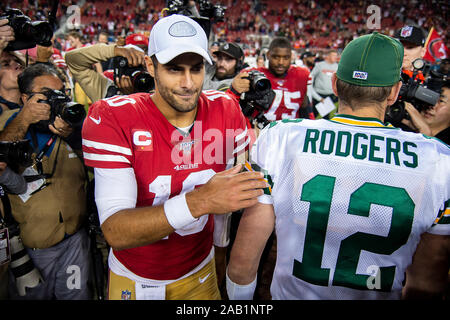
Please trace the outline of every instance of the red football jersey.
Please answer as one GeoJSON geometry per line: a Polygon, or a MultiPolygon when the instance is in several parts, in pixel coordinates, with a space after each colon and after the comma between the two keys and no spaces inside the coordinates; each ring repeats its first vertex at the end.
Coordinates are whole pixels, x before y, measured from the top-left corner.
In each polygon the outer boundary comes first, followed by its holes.
{"type": "Polygon", "coordinates": [[[264,73],[269,80],[276,95],[270,109],[265,112],[265,117],[271,121],[275,120],[300,118],[300,108],[306,95],[308,82],[310,82],[310,73],[307,68],[291,65],[284,78],[275,77],[266,67],[253,68],[264,73]]]}
{"type": "MultiPolygon", "coordinates": [[[[136,207],[160,205],[173,196],[190,191],[199,186],[205,184],[215,173],[225,170],[227,163],[233,164],[234,157],[248,149],[249,139],[246,121],[237,102],[223,92],[213,91],[204,91],[199,98],[196,118],[190,132],[185,137],[166,119],[153,102],[149,93],[140,93],[127,96],[118,96],[98,101],[91,106],[83,126],[83,151],[86,165],[98,168],[134,168],[138,189],[136,207]]],[[[129,270],[140,277],[157,280],[170,280],[179,278],[198,266],[209,254],[213,243],[214,218],[206,215],[182,229],[178,229],[167,237],[153,244],[114,252],[114,256],[129,270]]]]}

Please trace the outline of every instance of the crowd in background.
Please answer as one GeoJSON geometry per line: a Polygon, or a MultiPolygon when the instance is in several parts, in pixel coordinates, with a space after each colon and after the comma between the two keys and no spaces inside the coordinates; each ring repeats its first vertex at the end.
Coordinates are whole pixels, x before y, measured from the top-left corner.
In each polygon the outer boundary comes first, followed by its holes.
{"type": "MultiPolygon", "coordinates": [[[[216,1],[212,0],[212,4],[220,4],[226,7],[224,21],[213,23],[212,41],[236,42],[241,44],[247,55],[252,55],[258,48],[267,47],[271,37],[278,36],[288,36],[297,51],[311,50],[315,51],[328,48],[341,49],[354,38],[370,31],[367,22],[372,13],[366,10],[371,4],[380,7],[380,33],[391,35],[395,29],[408,24],[416,24],[428,32],[433,25],[442,36],[444,43],[449,47],[448,1],[407,1],[403,0],[387,1],[383,0],[371,1],[327,1],[321,0],[295,1],[279,0],[275,1],[259,0],[248,0],[244,1],[228,0],[216,1]]],[[[130,33],[149,33],[153,24],[162,16],[167,2],[160,0],[149,1],[139,0],[98,0],[92,1],[78,0],[61,0],[58,18],[61,28],[74,11],[67,10],[72,4],[80,7],[80,28],[85,43],[93,43],[101,31],[108,32],[111,42],[120,36],[124,37],[130,33]]],[[[50,1],[38,1],[26,0],[22,2],[8,0],[0,4],[0,9],[10,6],[19,8],[33,19],[44,19],[51,8],[50,1]]],[[[64,33],[60,31],[58,41],[63,44],[64,33]]]]}

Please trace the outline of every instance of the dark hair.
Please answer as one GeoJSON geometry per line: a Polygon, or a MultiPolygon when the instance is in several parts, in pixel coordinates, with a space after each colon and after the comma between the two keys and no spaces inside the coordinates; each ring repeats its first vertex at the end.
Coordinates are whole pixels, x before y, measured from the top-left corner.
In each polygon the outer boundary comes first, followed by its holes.
{"type": "Polygon", "coordinates": [[[154,68],[156,69],[159,62],[158,61],[156,57],[156,55],[153,55],[149,58],[151,58],[154,68]]]}
{"type": "Polygon", "coordinates": [[[18,81],[19,91],[22,93],[26,93],[30,92],[35,78],[41,76],[48,75],[52,75],[58,77],[65,84],[65,80],[61,73],[53,65],[45,63],[36,63],[26,68],[18,77],[18,81]]]}
{"type": "Polygon", "coordinates": [[[70,31],[67,35],[67,37],[71,36],[80,40],[80,42],[83,38],[82,34],[80,32],[74,31],[70,31]]]}
{"type": "Polygon", "coordinates": [[[450,89],[450,79],[448,78],[443,82],[442,87],[443,88],[441,89],[446,88],[450,89]]]}
{"type": "Polygon", "coordinates": [[[269,46],[269,51],[273,50],[275,48],[286,48],[290,50],[292,50],[291,42],[290,42],[288,38],[284,37],[275,37],[271,42],[269,46]]]}
{"type": "Polygon", "coordinates": [[[353,85],[343,81],[337,78],[336,84],[339,103],[343,103],[349,106],[353,110],[368,103],[377,103],[379,104],[386,100],[391,92],[393,86],[381,87],[366,87],[353,85]]]}

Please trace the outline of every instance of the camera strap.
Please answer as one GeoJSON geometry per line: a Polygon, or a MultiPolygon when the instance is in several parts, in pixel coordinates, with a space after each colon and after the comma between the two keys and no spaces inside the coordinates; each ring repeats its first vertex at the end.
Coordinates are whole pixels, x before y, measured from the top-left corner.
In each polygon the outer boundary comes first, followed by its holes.
{"type": "MultiPolygon", "coordinates": [[[[55,171],[57,163],[57,159],[61,143],[61,139],[59,142],[56,153],[52,171],[49,175],[44,173],[43,172],[42,160],[44,156],[48,151],[58,136],[56,134],[52,134],[52,135],[45,144],[40,151],[36,152],[37,154],[35,160],[36,168],[38,172],[38,175],[24,176],[27,183],[41,179],[48,179],[52,177],[55,171]]],[[[32,138],[33,144],[36,151],[38,147],[38,143],[35,131],[30,127],[30,131],[32,138]]]]}

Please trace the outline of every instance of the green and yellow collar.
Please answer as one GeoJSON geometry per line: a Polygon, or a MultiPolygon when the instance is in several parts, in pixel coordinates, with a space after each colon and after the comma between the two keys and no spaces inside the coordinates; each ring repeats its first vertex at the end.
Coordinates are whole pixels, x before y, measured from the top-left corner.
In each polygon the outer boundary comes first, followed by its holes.
{"type": "Polygon", "coordinates": [[[398,129],[393,126],[389,123],[384,123],[380,120],[376,118],[371,118],[359,117],[350,115],[342,114],[336,114],[333,118],[328,121],[330,121],[348,125],[353,125],[367,127],[389,128],[390,129],[398,129]]]}

